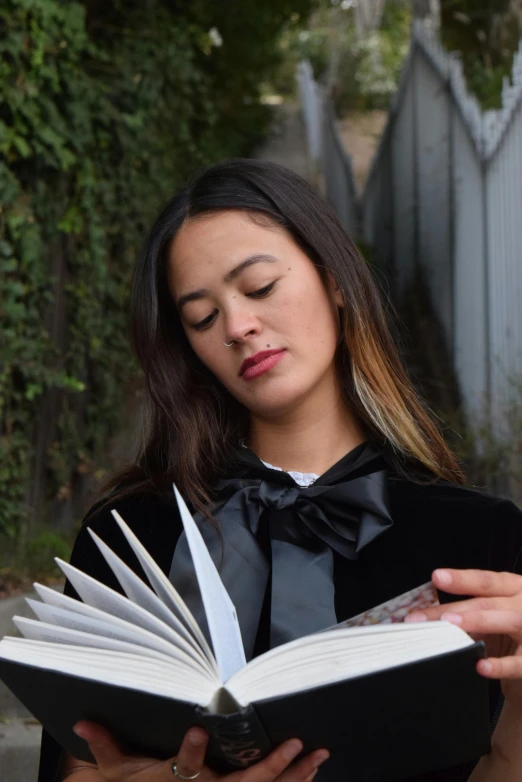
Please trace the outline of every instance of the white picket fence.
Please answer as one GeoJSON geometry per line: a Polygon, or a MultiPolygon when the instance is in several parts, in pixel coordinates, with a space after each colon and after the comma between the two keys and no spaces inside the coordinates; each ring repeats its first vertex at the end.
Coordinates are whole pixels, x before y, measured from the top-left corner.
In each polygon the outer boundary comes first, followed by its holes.
{"type": "MultiPolygon", "coordinates": [[[[432,33],[419,24],[414,27],[411,46],[383,135],[362,196],[362,236],[375,250],[377,261],[391,278],[398,298],[412,288],[419,273],[426,281],[453,360],[468,420],[475,424],[489,422],[500,439],[521,435],[509,431],[509,414],[522,398],[522,47],[515,59],[511,85],[505,84],[502,111],[485,113],[467,91],[460,61],[444,50],[432,33]]],[[[314,154],[319,162],[336,159],[335,118],[328,111],[307,65],[302,65],[298,75],[307,128],[312,112],[316,130],[314,154]],[[317,103],[312,109],[312,93],[317,103]]],[[[351,172],[338,162],[331,167],[322,163],[329,197],[348,230],[357,230],[357,205],[351,172]],[[340,188],[334,172],[344,182],[340,188]]]]}
{"type": "Polygon", "coordinates": [[[312,68],[309,62],[305,61],[298,64],[297,81],[307,139],[309,155],[317,170],[323,176],[326,196],[338,215],[345,229],[353,236],[358,235],[360,226],[359,213],[359,205],[351,158],[344,148],[340,138],[332,102],[326,97],[322,88],[314,79],[312,68]]]}

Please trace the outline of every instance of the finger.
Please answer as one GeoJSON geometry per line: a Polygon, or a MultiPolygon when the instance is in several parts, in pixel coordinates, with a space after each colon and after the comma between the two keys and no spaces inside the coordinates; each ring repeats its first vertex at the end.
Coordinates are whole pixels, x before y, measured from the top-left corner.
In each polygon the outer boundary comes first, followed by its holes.
{"type": "Polygon", "coordinates": [[[96,760],[98,768],[103,772],[120,767],[124,764],[126,757],[121,751],[117,743],[110,733],[103,727],[95,723],[84,721],[74,724],[73,731],[86,741],[92,754],[96,760]]]}
{"type": "Polygon", "coordinates": [[[473,610],[502,610],[506,608],[510,599],[502,597],[492,598],[481,598],[470,598],[465,600],[448,603],[442,605],[426,608],[421,611],[414,611],[406,616],[404,620],[405,623],[412,623],[429,620],[430,621],[438,621],[444,613],[465,612],[473,610]]]}
{"type": "Polygon", "coordinates": [[[477,663],[477,671],[484,677],[492,679],[522,679],[522,656],[512,656],[503,658],[489,658],[481,660],[477,663]]]}
{"type": "Polygon", "coordinates": [[[329,758],[330,754],[326,749],[321,749],[307,755],[301,759],[291,768],[286,771],[281,777],[281,782],[307,782],[314,777],[320,765],[329,758]]]}
{"type": "Polygon", "coordinates": [[[464,613],[444,613],[441,617],[442,621],[447,621],[460,627],[468,633],[480,634],[481,635],[498,634],[507,635],[514,639],[518,642],[522,641],[522,612],[506,610],[494,610],[480,611],[471,611],[464,613]]]}
{"type": "Polygon", "coordinates": [[[498,596],[511,597],[522,591],[522,576],[506,572],[496,572],[484,570],[461,570],[449,569],[436,569],[432,575],[435,586],[443,591],[458,594],[486,597],[494,597],[498,596]]]}
{"type": "Polygon", "coordinates": [[[238,773],[242,782],[271,782],[281,775],[302,750],[303,747],[302,742],[297,739],[290,739],[279,746],[263,760],[257,763],[246,771],[238,773]]]}
{"type": "MultiPolygon", "coordinates": [[[[193,727],[186,733],[181,746],[175,758],[176,768],[181,775],[189,777],[200,773],[204,764],[206,750],[208,743],[208,734],[202,727],[193,727]]],[[[172,768],[172,761],[169,761],[169,767],[172,768]]]]}

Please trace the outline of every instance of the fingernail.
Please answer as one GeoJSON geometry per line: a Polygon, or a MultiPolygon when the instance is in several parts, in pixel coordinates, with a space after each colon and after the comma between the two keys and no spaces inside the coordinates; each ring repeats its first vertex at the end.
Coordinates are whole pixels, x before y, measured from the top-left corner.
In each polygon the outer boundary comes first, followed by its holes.
{"type": "Polygon", "coordinates": [[[74,727],[73,725],[73,732],[81,738],[84,739],[87,737],[88,733],[83,726],[79,726],[75,725],[74,727]]]}
{"type": "Polygon", "coordinates": [[[435,576],[440,584],[444,586],[447,586],[451,584],[452,578],[448,571],[441,569],[435,570],[433,575],[435,576]]]}
{"type": "Polygon", "coordinates": [[[206,734],[202,731],[198,730],[189,731],[188,738],[189,741],[193,746],[198,747],[202,746],[205,742],[207,738],[206,734]]]}
{"type": "Polygon", "coordinates": [[[454,613],[445,613],[441,615],[441,619],[455,625],[461,625],[463,621],[462,616],[454,613]]]}
{"type": "Polygon", "coordinates": [[[298,755],[302,748],[302,743],[298,740],[293,739],[288,742],[283,746],[282,750],[282,754],[285,759],[291,760],[298,755]]]}
{"type": "Polygon", "coordinates": [[[314,762],[316,762],[318,766],[328,759],[330,757],[330,753],[326,750],[321,750],[316,753],[314,757],[314,762]]]}
{"type": "Polygon", "coordinates": [[[317,774],[318,770],[317,768],[303,780],[305,781],[303,782],[312,782],[312,781],[315,777],[317,774]]]}
{"type": "Polygon", "coordinates": [[[427,621],[427,615],[421,612],[413,612],[405,617],[404,622],[407,623],[415,623],[427,621]]]}
{"type": "Polygon", "coordinates": [[[489,674],[492,672],[493,668],[492,664],[486,660],[482,660],[480,664],[481,670],[484,674],[489,674]]]}

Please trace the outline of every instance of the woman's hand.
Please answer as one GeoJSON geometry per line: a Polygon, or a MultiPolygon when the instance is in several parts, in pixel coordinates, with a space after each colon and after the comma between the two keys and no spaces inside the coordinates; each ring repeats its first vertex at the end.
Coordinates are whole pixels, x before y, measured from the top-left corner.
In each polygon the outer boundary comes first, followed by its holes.
{"type": "Polygon", "coordinates": [[[458,595],[472,596],[468,599],[411,613],[405,621],[410,622],[442,619],[459,626],[477,640],[485,640],[487,658],[478,662],[477,671],[486,678],[500,679],[505,698],[522,714],[522,576],[505,572],[500,573],[481,570],[440,569],[433,572],[433,582],[438,589],[458,595]]]}
{"type": "Polygon", "coordinates": [[[196,727],[190,729],[185,736],[180,749],[175,758],[164,761],[150,758],[129,756],[122,753],[117,743],[109,732],[101,726],[94,723],[81,721],[74,726],[75,732],[87,742],[90,750],[96,760],[97,766],[84,764],[80,767],[77,763],[65,768],[66,778],[82,780],[85,773],[85,782],[101,779],[105,782],[173,782],[177,779],[197,775],[198,782],[213,782],[218,779],[227,782],[307,782],[313,779],[319,765],[329,757],[328,750],[318,750],[302,758],[290,769],[290,764],[302,750],[302,744],[297,738],[284,742],[267,757],[249,768],[224,775],[217,774],[204,765],[205,754],[208,742],[208,735],[202,728],[196,727]],[[174,761],[177,774],[173,770],[174,761]],[[94,777],[93,772],[99,776],[94,777]]]}

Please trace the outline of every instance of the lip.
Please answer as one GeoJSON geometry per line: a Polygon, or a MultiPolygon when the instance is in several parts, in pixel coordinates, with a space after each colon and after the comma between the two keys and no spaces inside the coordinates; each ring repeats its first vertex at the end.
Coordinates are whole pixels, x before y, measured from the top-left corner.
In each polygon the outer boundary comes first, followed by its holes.
{"type": "Polygon", "coordinates": [[[240,367],[239,376],[244,376],[246,380],[259,376],[273,367],[280,360],[286,349],[273,349],[259,352],[245,359],[240,367]]]}

